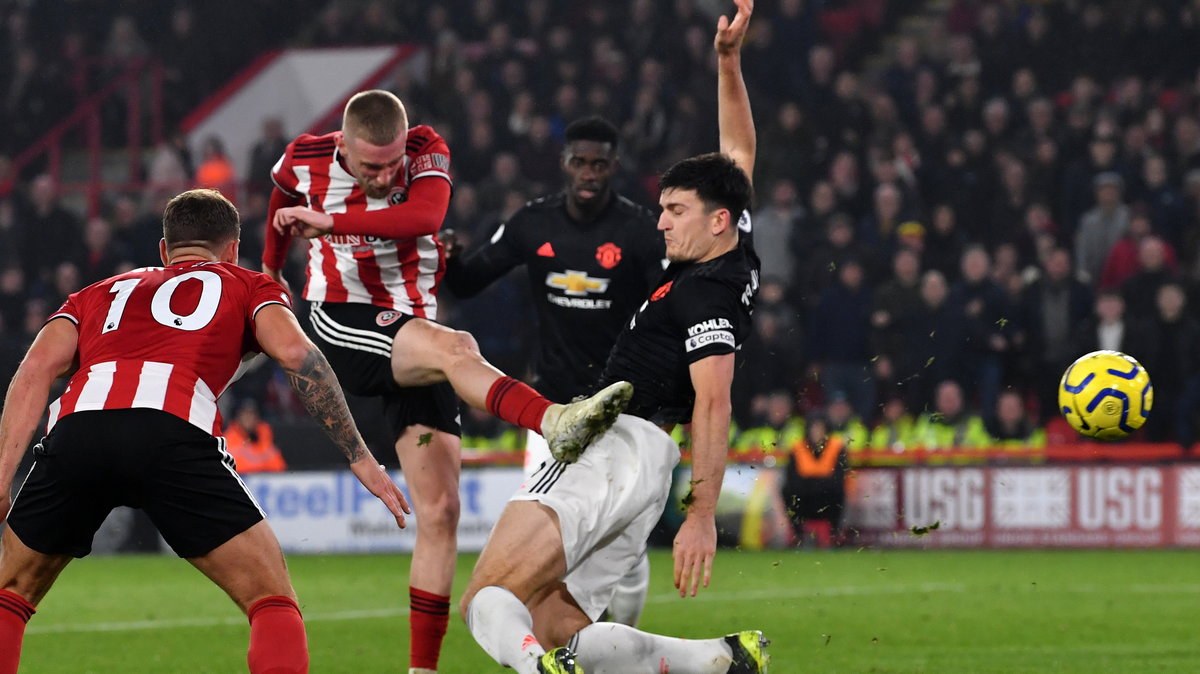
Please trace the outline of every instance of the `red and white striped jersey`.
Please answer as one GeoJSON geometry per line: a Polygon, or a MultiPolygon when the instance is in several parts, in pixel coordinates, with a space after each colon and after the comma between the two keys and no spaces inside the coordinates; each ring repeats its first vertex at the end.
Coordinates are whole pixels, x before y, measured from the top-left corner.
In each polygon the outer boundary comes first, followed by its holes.
{"type": "MultiPolygon", "coordinates": [[[[442,245],[435,235],[396,239],[365,235],[332,233],[308,241],[307,280],[302,297],[311,301],[366,303],[425,318],[436,319],[436,291],[445,267],[442,245]]],[[[409,129],[402,170],[398,171],[392,191],[386,198],[368,198],[347,168],[337,149],[339,131],[321,136],[302,135],[290,144],[272,171],[272,179],[280,190],[315,210],[330,214],[375,211],[405,203],[412,182],[428,176],[451,181],[449,149],[444,140],[430,126],[420,125],[409,129]]]]}
{"type": "Polygon", "coordinates": [[[284,288],[264,274],[221,262],[185,261],[166,267],[141,268],[106,279],[76,292],[48,320],[62,318],[75,323],[79,334],[77,350],[79,366],[61,397],[50,405],[47,433],[64,415],[89,410],[148,408],[166,411],[213,435],[221,436],[222,424],[216,401],[235,377],[244,355],[261,350],[255,337],[254,315],[263,307],[272,304],[291,305],[284,288]]]}

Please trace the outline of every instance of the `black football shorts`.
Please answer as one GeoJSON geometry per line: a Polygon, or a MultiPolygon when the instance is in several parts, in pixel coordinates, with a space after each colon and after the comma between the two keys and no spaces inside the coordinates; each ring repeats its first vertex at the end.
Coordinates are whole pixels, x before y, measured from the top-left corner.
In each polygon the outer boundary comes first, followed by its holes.
{"type": "Polygon", "coordinates": [[[233,457],[225,450],[224,439],[214,437],[172,414],[152,409],[78,411],[62,418],[34,450],[34,465],[14,501],[7,523],[27,546],[39,552],[83,557],[90,553],[94,535],[113,507],[126,506],[143,509],[175,552],[185,558],[202,556],[264,519],[264,514],[235,470],[233,457]]]}
{"type": "Polygon", "coordinates": [[[368,304],[315,302],[311,304],[310,319],[312,334],[346,391],[356,395],[380,398],[394,437],[398,437],[411,425],[423,425],[461,436],[457,396],[448,382],[416,387],[402,387],[395,382],[391,367],[391,343],[400,328],[415,317],[368,304]]]}

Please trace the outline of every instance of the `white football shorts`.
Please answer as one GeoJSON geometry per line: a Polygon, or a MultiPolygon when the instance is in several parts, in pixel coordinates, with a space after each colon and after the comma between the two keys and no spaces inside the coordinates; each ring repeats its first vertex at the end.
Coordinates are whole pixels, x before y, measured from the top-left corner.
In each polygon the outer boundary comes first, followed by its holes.
{"type": "Polygon", "coordinates": [[[547,441],[540,433],[530,430],[526,432],[523,471],[526,478],[530,477],[546,463],[553,463],[553,459],[547,441]]]}
{"type": "Polygon", "coordinates": [[[586,449],[576,463],[547,462],[525,481],[511,500],[540,502],[556,511],[560,524],[567,568],[564,581],[570,594],[592,620],[597,620],[610,602],[618,582],[637,562],[646,549],[648,537],[663,511],[670,492],[673,471],[680,458],[679,448],[669,435],[647,420],[623,414],[607,432],[586,449]]]}

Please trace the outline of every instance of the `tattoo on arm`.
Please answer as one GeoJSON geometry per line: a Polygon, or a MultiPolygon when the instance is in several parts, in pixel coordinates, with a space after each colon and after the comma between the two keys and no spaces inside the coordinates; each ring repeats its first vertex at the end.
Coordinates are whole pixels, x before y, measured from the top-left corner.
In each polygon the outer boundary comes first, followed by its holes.
{"type": "Polygon", "coordinates": [[[356,428],[341,389],[326,359],[320,351],[312,348],[298,369],[284,368],[290,384],[311,416],[318,421],[324,431],[352,464],[366,454],[365,446],[356,428]]]}

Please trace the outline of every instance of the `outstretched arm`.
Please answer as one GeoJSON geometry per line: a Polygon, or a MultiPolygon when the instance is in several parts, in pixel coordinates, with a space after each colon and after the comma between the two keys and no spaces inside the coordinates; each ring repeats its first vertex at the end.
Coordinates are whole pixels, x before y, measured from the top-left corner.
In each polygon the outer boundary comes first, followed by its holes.
{"type": "Polygon", "coordinates": [[[412,238],[431,235],[438,231],[448,210],[452,190],[449,181],[431,176],[414,181],[404,202],[380,210],[329,214],[303,206],[295,206],[278,210],[272,215],[271,225],[281,233],[288,232],[306,238],[313,238],[329,234],[372,236],[391,239],[412,238]]]}
{"type": "Polygon", "coordinates": [[[384,502],[402,529],[405,525],[404,513],[412,512],[405,497],[370,453],[351,416],[339,383],[324,355],[304,334],[291,311],[280,305],[269,305],[260,310],[255,317],[257,339],[264,351],[281,365],[290,383],[310,414],[319,423],[326,434],[347,458],[355,475],[365,487],[384,502]]]}
{"type": "Polygon", "coordinates": [[[741,69],[741,49],[753,8],[753,0],[734,0],[738,11],[731,22],[726,16],[721,16],[718,22],[714,45],[718,58],[718,108],[720,151],[733,159],[749,177],[753,177],[756,149],[756,134],[749,99],[741,69]]]}
{"type": "Polygon", "coordinates": [[[686,517],[675,538],[673,548],[675,584],[682,596],[695,596],[699,585],[709,586],[716,547],[715,509],[724,477],[729,448],[728,440],[731,415],[730,391],[733,377],[735,357],[733,353],[705,357],[691,364],[688,369],[696,394],[692,419],[692,472],[690,499],[686,499],[686,517]]]}
{"type": "Polygon", "coordinates": [[[49,321],[38,334],[18,369],[9,387],[0,422],[0,523],[6,518],[11,505],[10,494],[15,472],[32,438],[35,429],[46,407],[52,381],[70,370],[74,361],[78,339],[77,327],[70,321],[63,318],[49,321]]]}

